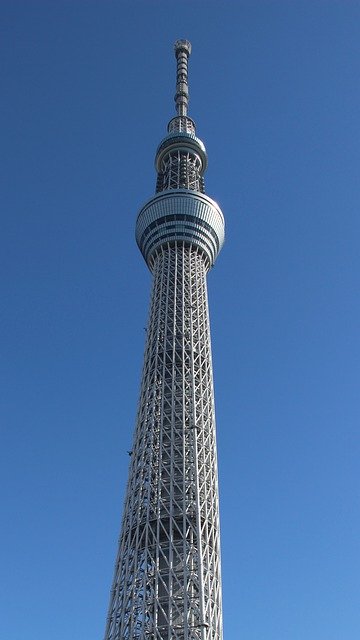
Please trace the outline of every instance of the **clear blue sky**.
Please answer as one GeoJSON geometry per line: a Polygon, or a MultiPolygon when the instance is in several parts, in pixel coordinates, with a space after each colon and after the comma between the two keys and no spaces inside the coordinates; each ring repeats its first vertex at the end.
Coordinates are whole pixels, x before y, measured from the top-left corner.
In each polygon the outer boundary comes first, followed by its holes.
{"type": "Polygon", "coordinates": [[[138,209],[155,190],[154,153],[173,113],[175,62],[172,43],[178,38],[189,38],[194,46],[190,67],[191,112],[210,157],[205,190],[220,203],[227,220],[227,241],[209,280],[215,374],[221,497],[225,640],[356,640],[360,637],[359,486],[359,320],[360,3],[354,1],[210,2],[165,0],[141,2],[60,0],[32,1],[2,0],[0,53],[2,98],[1,209],[1,528],[0,637],[9,640],[100,640],[103,634],[121,514],[139,385],[151,278],[134,242],[134,224],[138,209]]]}

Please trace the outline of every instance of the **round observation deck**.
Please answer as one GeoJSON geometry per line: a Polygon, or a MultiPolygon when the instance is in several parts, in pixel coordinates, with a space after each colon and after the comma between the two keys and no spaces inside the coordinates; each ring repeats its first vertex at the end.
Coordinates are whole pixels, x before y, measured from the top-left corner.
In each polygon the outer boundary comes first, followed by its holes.
{"type": "Polygon", "coordinates": [[[170,189],[161,192],[146,203],[139,212],[136,224],[136,240],[146,262],[151,270],[156,254],[162,247],[176,242],[194,246],[200,249],[205,256],[208,268],[213,265],[224,241],[224,217],[217,203],[206,195],[202,193],[185,189],[170,189]]]}

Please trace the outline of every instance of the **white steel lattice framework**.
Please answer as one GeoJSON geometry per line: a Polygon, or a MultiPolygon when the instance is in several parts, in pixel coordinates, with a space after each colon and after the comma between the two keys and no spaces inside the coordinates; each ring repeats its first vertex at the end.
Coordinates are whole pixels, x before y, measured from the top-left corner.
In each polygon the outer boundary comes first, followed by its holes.
{"type": "Polygon", "coordinates": [[[210,334],[207,296],[206,273],[215,260],[224,240],[224,220],[218,205],[205,194],[203,176],[207,162],[205,147],[195,135],[195,125],[188,115],[187,62],[191,49],[189,41],[179,40],[175,45],[177,64],[177,91],[175,97],[178,116],[169,122],[167,135],[158,148],[156,162],[158,172],[157,193],[139,212],[136,229],[137,242],[153,275],[153,285],[139,405],[122,526],[105,636],[105,640],[222,640],[222,628],[217,463],[210,334]]]}

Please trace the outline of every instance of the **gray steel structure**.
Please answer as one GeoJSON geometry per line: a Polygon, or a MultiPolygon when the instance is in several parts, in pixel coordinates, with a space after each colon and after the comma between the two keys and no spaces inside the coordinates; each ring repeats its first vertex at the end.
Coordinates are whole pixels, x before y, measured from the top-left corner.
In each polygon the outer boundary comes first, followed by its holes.
{"type": "Polygon", "coordinates": [[[219,206],[205,194],[203,177],[207,164],[207,154],[202,141],[195,136],[195,123],[187,115],[188,96],[187,65],[192,46],[187,40],[179,40],[174,44],[177,62],[176,105],[177,115],[168,124],[168,134],[159,145],[156,155],[157,182],[155,195],[141,209],[136,222],[136,241],[153,276],[153,284],[139,404],[119,546],[105,635],[105,640],[222,640],[222,628],[218,490],[213,383],[206,275],[218,255],[224,240],[224,218],[219,206]]]}

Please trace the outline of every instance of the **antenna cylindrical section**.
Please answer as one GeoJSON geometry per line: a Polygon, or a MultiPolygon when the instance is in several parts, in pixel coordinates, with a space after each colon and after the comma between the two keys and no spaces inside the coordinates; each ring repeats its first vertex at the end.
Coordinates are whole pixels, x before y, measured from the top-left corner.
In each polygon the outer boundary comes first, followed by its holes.
{"type": "Polygon", "coordinates": [[[178,116],[186,116],[189,98],[188,83],[188,59],[191,53],[191,45],[189,41],[185,40],[177,40],[175,43],[175,56],[177,60],[177,68],[176,91],[175,97],[176,109],[178,116]]]}

